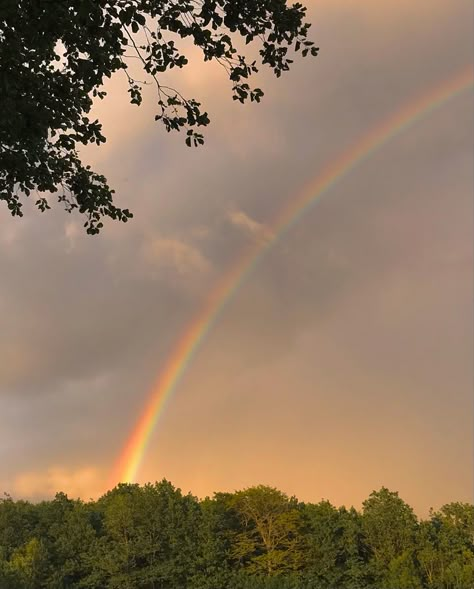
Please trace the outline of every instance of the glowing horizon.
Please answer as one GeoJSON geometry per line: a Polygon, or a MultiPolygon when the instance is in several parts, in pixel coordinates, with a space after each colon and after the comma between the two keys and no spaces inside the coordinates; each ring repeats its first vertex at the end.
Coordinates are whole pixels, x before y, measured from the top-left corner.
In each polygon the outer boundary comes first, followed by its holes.
{"type": "Polygon", "coordinates": [[[134,482],[158,420],[200,345],[227,305],[262,258],[278,241],[331,187],[393,138],[473,85],[472,67],[470,66],[452,77],[407,103],[369,131],[359,140],[332,162],[279,210],[272,221],[262,229],[262,236],[241,253],[227,272],[217,281],[193,320],[185,329],[177,341],[148,395],[142,412],[120,453],[111,477],[111,485],[121,482],[134,482]]]}

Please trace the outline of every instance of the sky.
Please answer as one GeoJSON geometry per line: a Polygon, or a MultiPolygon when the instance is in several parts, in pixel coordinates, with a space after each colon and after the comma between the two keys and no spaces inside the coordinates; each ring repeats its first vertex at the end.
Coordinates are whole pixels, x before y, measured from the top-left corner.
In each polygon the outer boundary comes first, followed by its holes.
{"type": "MultiPolygon", "coordinates": [[[[261,105],[236,105],[222,69],[202,62],[193,48],[187,48],[192,63],[171,80],[185,93],[202,101],[211,116],[204,148],[186,149],[182,135],[169,135],[153,121],[153,95],[139,109],[127,103],[126,81],[118,76],[108,84],[109,97],[94,108],[108,139],[104,147],[87,149],[82,155],[115,187],[117,203],[135,212],[130,224],[107,223],[100,236],[85,236],[80,217],[56,209],[44,215],[27,206],[25,218],[11,218],[4,207],[0,212],[0,489],[17,498],[42,499],[62,490],[75,497],[95,498],[108,489],[113,468],[173,347],[203,305],[211,287],[266,228],[277,211],[302,191],[330,162],[391,113],[455,75],[472,62],[473,6],[463,0],[420,2],[405,0],[308,0],[311,37],[321,49],[317,58],[296,61],[291,71],[278,80],[262,68],[257,81],[266,93],[261,105]]],[[[199,497],[266,483],[306,501],[360,506],[372,491],[384,486],[396,491],[422,515],[451,501],[473,501],[474,432],[473,371],[473,139],[472,92],[465,91],[393,139],[341,180],[272,247],[234,296],[199,347],[157,423],[138,473],[138,483],[166,479],[199,497]]]]}

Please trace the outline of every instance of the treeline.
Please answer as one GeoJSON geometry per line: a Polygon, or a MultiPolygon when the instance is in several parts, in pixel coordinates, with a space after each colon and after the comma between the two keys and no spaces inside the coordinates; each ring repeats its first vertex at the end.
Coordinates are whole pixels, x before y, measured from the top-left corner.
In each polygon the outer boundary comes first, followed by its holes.
{"type": "Polygon", "coordinates": [[[7,589],[387,589],[474,589],[474,505],[454,502],[431,514],[427,520],[418,520],[412,509],[395,493],[384,488],[371,494],[360,511],[335,507],[325,500],[317,504],[303,503],[271,487],[259,486],[232,493],[218,493],[201,501],[189,494],[185,496],[169,482],[165,481],[143,486],[121,484],[95,502],[73,501],[61,492],[52,500],[35,504],[6,496],[0,500],[0,589],[7,589]]]}

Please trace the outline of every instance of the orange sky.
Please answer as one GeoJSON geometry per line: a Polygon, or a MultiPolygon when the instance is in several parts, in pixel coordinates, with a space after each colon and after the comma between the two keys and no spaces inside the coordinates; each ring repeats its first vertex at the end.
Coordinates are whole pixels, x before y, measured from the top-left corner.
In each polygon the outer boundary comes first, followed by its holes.
{"type": "MultiPolygon", "coordinates": [[[[135,211],[133,223],[108,225],[98,239],[84,236],[79,218],[56,210],[46,216],[32,213],[18,221],[0,209],[0,359],[0,487],[15,497],[43,498],[60,489],[85,498],[102,493],[113,464],[172,345],[201,304],[211,283],[253,238],[252,227],[265,225],[280,206],[369,128],[414,97],[456,73],[471,61],[473,8],[462,0],[432,0],[429,8],[406,1],[366,2],[324,0],[309,3],[313,37],[321,49],[319,58],[299,63],[278,81],[263,71],[259,83],[267,93],[261,105],[235,105],[221,70],[196,60],[175,79],[181,90],[203,101],[211,116],[204,149],[186,150],[182,138],[168,135],[154,124],[151,98],[139,109],[127,104],[124,80],[113,79],[108,100],[97,107],[109,142],[85,154],[116,188],[118,201],[135,211]]],[[[472,94],[458,97],[396,139],[349,175],[279,243],[250,277],[202,345],[156,429],[139,476],[140,482],[165,478],[199,496],[265,482],[305,500],[357,505],[382,484],[397,491],[422,514],[451,500],[473,500],[472,293],[472,94]]]]}

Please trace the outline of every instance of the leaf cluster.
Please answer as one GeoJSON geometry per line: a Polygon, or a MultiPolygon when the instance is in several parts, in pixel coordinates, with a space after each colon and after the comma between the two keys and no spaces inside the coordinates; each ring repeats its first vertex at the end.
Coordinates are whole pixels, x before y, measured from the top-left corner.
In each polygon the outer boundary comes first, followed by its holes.
{"type": "Polygon", "coordinates": [[[89,118],[94,99],[103,99],[106,94],[103,88],[104,81],[118,71],[125,73],[131,103],[138,106],[143,102],[143,85],[150,84],[156,87],[157,111],[155,120],[161,122],[168,132],[184,130],[186,146],[199,146],[205,141],[199,129],[209,124],[210,119],[199,102],[162,83],[161,75],[174,68],[183,68],[189,62],[176,43],[188,38],[201,50],[205,61],[215,60],[223,67],[232,85],[233,99],[243,103],[247,100],[260,102],[263,90],[249,86],[249,79],[258,69],[256,61],[249,62],[235,48],[234,37],[243,37],[246,43],[259,42],[260,63],[270,66],[277,77],[290,68],[289,48],[302,53],[316,55],[318,50],[307,38],[309,24],[305,22],[305,8],[298,3],[288,7],[285,0],[56,0],[2,0],[0,7],[0,102],[2,109],[0,124],[0,196],[13,216],[22,216],[23,199],[34,194],[36,206],[43,212],[51,207],[45,193],[51,193],[70,212],[77,210],[86,217],[85,226],[89,234],[99,233],[104,216],[125,222],[132,217],[131,211],[114,206],[112,190],[105,177],[83,164],[79,152],[80,146],[105,143],[100,122],[89,118]],[[130,73],[130,61],[140,64],[144,79],[138,81],[130,73]]]}

